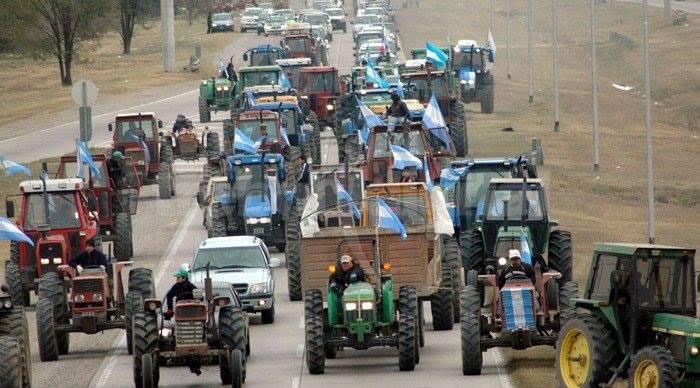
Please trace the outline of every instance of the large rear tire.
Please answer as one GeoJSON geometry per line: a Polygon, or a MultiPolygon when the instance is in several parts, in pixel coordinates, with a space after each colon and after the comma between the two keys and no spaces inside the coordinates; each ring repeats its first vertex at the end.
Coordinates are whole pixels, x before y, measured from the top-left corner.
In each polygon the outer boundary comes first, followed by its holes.
{"type": "MultiPolygon", "coordinates": [[[[38,287],[38,299],[48,299],[52,302],[54,323],[68,323],[69,319],[69,313],[67,301],[66,292],[62,278],[56,272],[50,272],[41,277],[38,287]]],[[[59,333],[54,333],[57,341],[59,354],[63,355],[68,353],[70,345],[70,337],[68,332],[63,332],[59,333]]]]}
{"type": "Polygon", "coordinates": [[[209,106],[205,97],[201,96],[200,96],[198,100],[198,104],[199,114],[200,123],[207,123],[211,121],[211,112],[209,106]]]}
{"type": "Polygon", "coordinates": [[[463,285],[461,276],[462,270],[461,260],[459,246],[455,238],[450,236],[445,236],[443,239],[443,250],[444,254],[443,261],[443,265],[447,265],[451,277],[450,281],[453,291],[453,323],[460,323],[460,293],[463,285]]]}
{"type": "Polygon", "coordinates": [[[158,175],[159,197],[161,199],[170,199],[172,196],[172,188],[173,180],[171,176],[171,164],[164,162],[160,163],[160,169],[158,175]]]}
{"type": "Polygon", "coordinates": [[[420,355],[419,353],[421,345],[421,337],[422,333],[420,329],[420,324],[421,320],[420,311],[418,306],[419,300],[418,302],[417,292],[415,288],[411,286],[401,286],[399,290],[399,316],[409,316],[414,318],[415,326],[415,335],[416,347],[415,362],[417,365],[420,361],[420,355]]]}
{"type": "Polygon", "coordinates": [[[324,343],[323,320],[319,315],[306,320],[305,329],[306,361],[309,373],[313,375],[323,374],[325,369],[325,348],[324,343]]]}
{"type": "Polygon", "coordinates": [[[305,321],[314,317],[319,317],[323,318],[324,311],[323,307],[323,303],[322,294],[320,290],[316,289],[307,290],[304,296],[304,315],[305,321]]]}
{"type": "Polygon", "coordinates": [[[40,359],[43,362],[55,361],[58,360],[59,354],[58,342],[54,328],[54,307],[50,299],[41,299],[37,302],[36,309],[37,335],[40,359]]]}
{"type": "Polygon", "coordinates": [[[21,354],[22,354],[20,342],[17,338],[7,336],[5,337],[0,337],[0,387],[7,388],[18,388],[23,387],[22,367],[21,354]]]}
{"type": "Polygon", "coordinates": [[[441,269],[441,280],[440,287],[433,295],[431,299],[431,310],[433,318],[433,327],[435,331],[448,330],[452,330],[454,323],[454,314],[453,310],[454,306],[454,293],[452,283],[452,272],[448,265],[443,265],[441,269]]]}
{"type": "Polygon", "coordinates": [[[286,231],[286,245],[285,249],[288,285],[288,292],[290,301],[298,301],[302,299],[301,282],[300,253],[300,226],[299,226],[301,211],[301,207],[295,199],[291,206],[288,218],[285,225],[286,231]]]}
{"type": "MultiPolygon", "coordinates": [[[[22,387],[31,387],[31,354],[29,338],[29,332],[27,322],[24,315],[24,308],[21,306],[14,306],[13,309],[1,314],[0,315],[0,337],[5,336],[13,337],[19,341],[21,357],[22,381],[22,387]]],[[[0,387],[4,387],[1,383],[0,387]]]]}
{"type": "MultiPolygon", "coordinates": [[[[156,315],[151,312],[139,312],[133,316],[133,377],[136,388],[143,388],[143,372],[142,357],[147,354],[154,355],[157,349],[158,333],[158,323],[156,315]]],[[[154,377],[154,384],[158,385],[159,373],[156,361],[153,373],[154,377]]]]}
{"type": "Polygon", "coordinates": [[[460,232],[460,249],[462,261],[462,266],[465,272],[472,270],[476,270],[480,273],[483,269],[485,255],[485,251],[483,239],[481,232],[476,229],[470,229],[460,232]]]}
{"type": "Polygon", "coordinates": [[[464,308],[462,312],[460,325],[461,341],[462,371],[463,375],[480,375],[483,361],[480,343],[481,336],[480,319],[480,312],[475,314],[473,310],[475,301],[478,307],[479,295],[476,289],[471,286],[465,286],[462,291],[461,298],[464,308]]]}
{"type": "Polygon", "coordinates": [[[399,352],[399,371],[410,371],[415,370],[417,349],[416,346],[417,342],[416,337],[417,328],[415,318],[411,316],[404,316],[399,318],[398,348],[399,352]]]}
{"type": "Polygon", "coordinates": [[[494,101],[494,80],[493,75],[489,73],[484,76],[482,80],[481,89],[478,93],[480,102],[481,112],[485,114],[489,114],[493,113],[494,101]]]}
{"type": "Polygon", "coordinates": [[[462,102],[457,99],[450,102],[450,116],[448,125],[451,137],[455,147],[457,156],[462,157],[467,156],[469,147],[468,144],[468,135],[466,115],[464,106],[462,102]]]}
{"type": "Polygon", "coordinates": [[[212,210],[211,225],[209,226],[210,230],[209,233],[210,237],[223,237],[227,236],[226,215],[224,209],[218,204],[213,204],[212,210]]]}
{"type": "Polygon", "coordinates": [[[571,233],[563,230],[555,230],[550,233],[549,237],[548,252],[547,256],[548,260],[548,265],[553,269],[561,273],[562,277],[560,283],[571,281],[573,277],[572,272],[573,250],[571,233]]]}
{"type": "Polygon", "coordinates": [[[113,242],[114,246],[114,255],[117,260],[125,260],[132,257],[132,244],[131,215],[127,212],[119,212],[114,214],[114,230],[115,234],[113,242]]]}
{"type": "Polygon", "coordinates": [[[21,270],[17,262],[8,259],[5,264],[5,282],[9,289],[9,293],[12,299],[14,305],[21,306],[29,305],[28,301],[29,297],[29,291],[23,291],[21,270]]]}

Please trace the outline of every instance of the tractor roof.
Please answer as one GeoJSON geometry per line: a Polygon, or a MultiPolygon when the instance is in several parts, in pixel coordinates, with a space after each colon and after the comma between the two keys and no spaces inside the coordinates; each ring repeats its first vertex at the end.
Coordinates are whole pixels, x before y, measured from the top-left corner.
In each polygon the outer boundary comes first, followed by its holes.
{"type": "MultiPolygon", "coordinates": [[[[523,183],[523,179],[521,178],[493,178],[490,180],[490,184],[521,184],[523,183]]],[[[527,181],[528,184],[538,184],[542,185],[542,179],[534,178],[528,178],[527,181]]]]}
{"type": "Polygon", "coordinates": [[[268,65],[266,66],[250,66],[239,69],[239,73],[264,72],[273,71],[280,71],[283,69],[279,66],[275,65],[268,65]]]}
{"type": "Polygon", "coordinates": [[[275,61],[276,65],[281,66],[279,67],[292,66],[307,66],[311,64],[311,58],[287,58],[283,59],[278,59],[275,61]]]}
{"type": "Polygon", "coordinates": [[[246,52],[251,52],[255,53],[260,52],[269,52],[284,51],[284,49],[278,46],[269,45],[269,44],[267,45],[260,45],[256,47],[251,48],[246,52]]]}
{"type": "Polygon", "coordinates": [[[198,249],[214,249],[219,248],[242,247],[256,247],[260,245],[260,239],[254,236],[249,236],[235,236],[219,237],[209,238],[203,241],[200,245],[198,249]]]}
{"type": "Polygon", "coordinates": [[[509,166],[517,162],[517,158],[483,158],[479,159],[475,159],[455,160],[451,162],[451,167],[481,166],[498,166],[502,165],[505,166],[509,166]]]}
{"type": "Polygon", "coordinates": [[[265,119],[277,119],[278,117],[277,113],[267,110],[250,110],[242,112],[238,115],[238,121],[245,121],[265,119]]]}
{"type": "Polygon", "coordinates": [[[604,242],[595,244],[595,252],[606,252],[621,255],[633,255],[639,251],[648,251],[644,256],[659,256],[662,250],[664,254],[678,255],[679,256],[688,255],[692,258],[695,253],[695,249],[671,246],[658,245],[642,243],[611,243],[604,242]]]}
{"type": "Polygon", "coordinates": [[[140,112],[132,113],[126,112],[128,113],[121,113],[116,115],[117,120],[118,119],[125,118],[138,118],[139,115],[143,118],[152,118],[156,116],[157,115],[153,112],[140,112]]]}
{"type": "MultiPolygon", "coordinates": [[[[228,157],[229,163],[235,165],[244,165],[259,164],[263,163],[263,154],[254,154],[250,155],[246,154],[239,154],[228,157]]],[[[264,155],[264,162],[271,164],[280,164],[284,161],[282,155],[275,153],[268,153],[264,155]]]]}
{"type": "Polygon", "coordinates": [[[336,72],[338,71],[336,67],[332,66],[309,66],[311,67],[307,67],[300,69],[300,73],[321,73],[336,72]]]}
{"type": "MultiPolygon", "coordinates": [[[[46,192],[69,192],[83,190],[83,181],[79,178],[68,178],[66,179],[52,179],[46,180],[46,192]]],[[[23,193],[39,193],[43,192],[43,184],[41,180],[31,180],[29,181],[24,181],[20,183],[20,191],[23,193]]]]}

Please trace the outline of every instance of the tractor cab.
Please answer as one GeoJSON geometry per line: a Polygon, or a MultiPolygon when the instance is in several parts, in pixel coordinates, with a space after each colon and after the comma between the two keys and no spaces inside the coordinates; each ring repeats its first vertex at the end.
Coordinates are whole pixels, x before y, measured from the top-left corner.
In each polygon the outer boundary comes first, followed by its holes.
{"type": "Polygon", "coordinates": [[[425,182],[426,177],[423,168],[407,167],[402,170],[391,168],[393,164],[393,156],[390,145],[401,146],[419,159],[423,160],[427,159],[429,175],[431,180],[437,179],[439,175],[439,163],[433,156],[433,151],[420,124],[394,126],[393,132],[389,130],[389,126],[384,125],[376,126],[370,134],[367,144],[368,145],[367,162],[364,168],[365,179],[372,183],[403,182],[425,182]]]}
{"type": "Polygon", "coordinates": [[[280,126],[280,119],[277,113],[267,110],[246,110],[237,115],[235,122],[235,126],[252,141],[260,143],[259,150],[269,151],[278,153],[282,151],[285,141],[280,126]]]}
{"type": "Polygon", "coordinates": [[[301,69],[299,79],[298,90],[308,101],[309,108],[316,113],[318,120],[328,123],[332,123],[334,118],[335,102],[336,98],[342,94],[338,78],[338,69],[330,66],[321,66],[317,67],[309,67],[301,69]]]}
{"type": "Polygon", "coordinates": [[[559,334],[556,368],[559,381],[568,386],[596,385],[603,382],[614,384],[618,377],[627,376],[631,386],[654,386],[695,387],[700,379],[700,321],[697,317],[695,278],[695,249],[647,244],[621,243],[596,243],[583,298],[572,300],[579,313],[566,323],[559,334]],[[647,383],[650,377],[657,379],[655,384],[647,383]],[[580,368],[585,361],[585,369],[580,368]]]}
{"type": "Polygon", "coordinates": [[[414,99],[419,101],[423,106],[427,106],[433,94],[438,102],[441,112],[445,117],[449,117],[450,111],[450,101],[451,97],[449,89],[449,84],[444,71],[431,70],[431,66],[427,66],[421,71],[405,72],[401,74],[400,78],[404,88],[406,99],[414,99]]]}
{"type": "Polygon", "coordinates": [[[290,82],[292,87],[298,88],[299,84],[300,70],[305,67],[311,66],[311,58],[305,57],[303,58],[294,58],[282,59],[276,60],[275,64],[281,67],[287,78],[290,82]]]}
{"type": "Polygon", "coordinates": [[[307,30],[305,33],[301,32],[289,31],[280,42],[289,54],[289,58],[311,58],[312,62],[316,62],[318,65],[318,60],[316,52],[318,51],[316,41],[307,30]]]}
{"type": "Polygon", "coordinates": [[[112,148],[117,151],[121,151],[125,157],[131,158],[134,162],[143,182],[148,178],[153,176],[158,173],[160,162],[159,147],[160,137],[159,130],[164,127],[162,121],[156,119],[155,113],[151,112],[145,112],[141,113],[126,113],[117,115],[114,123],[109,123],[108,130],[113,132],[112,148]]]}
{"type": "Polygon", "coordinates": [[[275,112],[279,116],[281,137],[284,145],[297,146],[304,148],[308,141],[307,137],[311,135],[313,131],[312,126],[306,123],[304,115],[299,105],[299,101],[296,94],[284,91],[260,91],[254,94],[250,94],[245,100],[245,109],[248,111],[266,111],[275,112]]]}
{"type": "Polygon", "coordinates": [[[433,230],[434,221],[430,195],[424,182],[411,182],[409,183],[374,184],[368,185],[365,195],[369,200],[363,202],[363,216],[362,225],[371,227],[377,225],[378,209],[377,201],[371,198],[381,198],[391,209],[408,231],[415,230],[433,230]]]}
{"type": "Polygon", "coordinates": [[[246,67],[239,69],[239,80],[240,86],[239,90],[244,91],[248,88],[258,86],[282,85],[283,81],[282,68],[276,65],[264,66],[246,67]]]}
{"type": "Polygon", "coordinates": [[[260,45],[248,50],[242,54],[242,59],[247,62],[248,66],[254,67],[263,66],[270,66],[275,65],[277,60],[284,59],[289,57],[288,52],[282,47],[275,46],[269,45],[260,45]]]}
{"type": "Polygon", "coordinates": [[[346,171],[343,166],[334,166],[324,166],[319,170],[311,171],[310,178],[312,190],[317,196],[318,205],[317,220],[319,227],[349,227],[359,225],[361,215],[362,201],[364,197],[364,182],[362,169],[349,167],[346,171]]]}

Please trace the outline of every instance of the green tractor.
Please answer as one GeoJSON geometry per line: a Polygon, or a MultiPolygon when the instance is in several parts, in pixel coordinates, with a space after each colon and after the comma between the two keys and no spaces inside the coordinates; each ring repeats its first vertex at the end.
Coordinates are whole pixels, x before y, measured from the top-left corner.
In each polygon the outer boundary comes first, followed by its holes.
{"type": "Polygon", "coordinates": [[[507,257],[509,249],[519,249],[523,254],[523,261],[535,266],[535,259],[546,254],[548,266],[561,274],[560,285],[572,280],[572,240],[570,232],[553,228],[559,224],[549,217],[545,191],[541,179],[531,179],[525,178],[492,178],[487,189],[485,204],[477,206],[476,219],[471,229],[461,230],[459,238],[463,264],[466,275],[466,283],[476,285],[476,277],[490,268],[498,272],[507,265],[507,257]]]}
{"type": "Polygon", "coordinates": [[[200,122],[206,123],[211,121],[211,112],[227,111],[230,110],[232,100],[237,94],[237,84],[232,82],[226,78],[216,78],[212,77],[211,79],[203,79],[199,87],[199,98],[198,103],[200,122]]]}
{"type": "Polygon", "coordinates": [[[696,291],[693,286],[695,249],[644,244],[598,243],[595,249],[584,297],[571,300],[579,311],[562,326],[556,345],[556,372],[560,385],[568,387],[583,387],[612,386],[618,379],[628,378],[630,387],[660,388],[673,387],[698,387],[700,380],[700,319],[696,318],[696,291]]]}

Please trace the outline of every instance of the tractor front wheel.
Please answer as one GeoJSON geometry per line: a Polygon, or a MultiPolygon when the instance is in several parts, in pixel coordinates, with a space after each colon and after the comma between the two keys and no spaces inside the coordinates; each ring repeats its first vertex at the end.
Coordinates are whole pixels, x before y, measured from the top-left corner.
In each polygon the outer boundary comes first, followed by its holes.
{"type": "Polygon", "coordinates": [[[269,309],[263,310],[261,312],[261,322],[264,324],[270,324],[274,323],[275,319],[275,310],[274,303],[269,309]]]}
{"type": "Polygon", "coordinates": [[[209,105],[205,97],[201,96],[200,95],[198,102],[199,113],[200,123],[207,123],[211,121],[211,112],[209,106],[209,105]]]}
{"type": "MultiPolygon", "coordinates": [[[[22,387],[27,387],[31,386],[31,356],[28,327],[24,314],[24,308],[21,306],[15,306],[10,310],[0,315],[0,337],[5,336],[15,337],[18,341],[20,346],[20,354],[22,381],[22,387]]],[[[4,387],[1,383],[0,387],[4,387]]]]}
{"type": "Polygon", "coordinates": [[[679,370],[678,366],[669,350],[659,346],[646,346],[633,356],[631,362],[628,375],[630,380],[629,385],[635,387],[673,388],[677,386],[679,381],[679,370]]]}
{"type": "Polygon", "coordinates": [[[299,238],[300,234],[300,229],[299,225],[300,219],[300,207],[295,200],[292,204],[289,213],[285,226],[286,230],[285,236],[286,244],[285,250],[288,284],[288,292],[290,301],[298,301],[302,300],[301,281],[300,256],[299,254],[300,244],[299,238]]]}
{"type": "Polygon", "coordinates": [[[481,374],[482,364],[483,361],[480,343],[481,336],[480,319],[480,308],[478,307],[479,297],[478,291],[473,287],[469,285],[463,288],[461,295],[461,299],[463,306],[460,325],[461,343],[462,369],[463,375],[477,375],[481,374]]]}
{"type": "Polygon", "coordinates": [[[555,366],[557,377],[561,384],[565,386],[594,387],[607,383],[614,371],[608,366],[617,364],[619,357],[617,340],[602,318],[588,314],[575,314],[560,330],[555,349],[555,366]]]}
{"type": "Polygon", "coordinates": [[[444,238],[443,242],[444,250],[443,265],[447,265],[451,277],[450,281],[453,292],[452,304],[453,302],[453,323],[460,323],[460,302],[459,297],[462,286],[462,279],[460,275],[462,271],[459,245],[454,237],[449,236],[444,238]]]}
{"type": "MultiPolygon", "coordinates": [[[[55,323],[67,323],[69,319],[69,312],[67,302],[66,291],[64,287],[63,280],[57,273],[53,272],[43,275],[38,286],[38,295],[39,299],[47,299],[52,302],[53,312],[53,318],[55,323]]],[[[57,341],[59,354],[63,355],[68,353],[70,344],[69,332],[63,332],[61,333],[54,333],[57,341]]]]}
{"type": "Polygon", "coordinates": [[[170,199],[172,196],[172,188],[173,180],[171,176],[171,165],[163,161],[160,165],[160,169],[158,175],[159,197],[161,199],[170,199]]]}
{"type": "MultiPolygon", "coordinates": [[[[243,355],[248,355],[250,352],[250,346],[249,337],[246,333],[246,326],[245,319],[246,313],[237,307],[231,306],[226,306],[219,311],[219,330],[223,344],[230,349],[239,351],[243,355]]],[[[242,381],[245,382],[246,376],[246,358],[242,357],[242,381]]],[[[228,369],[220,369],[222,381],[226,376],[223,375],[228,369]]]]}
{"type": "MultiPolygon", "coordinates": [[[[239,349],[234,349],[230,352],[228,365],[230,377],[230,383],[232,388],[241,388],[244,381],[243,377],[244,375],[244,366],[243,368],[244,361],[244,357],[242,353],[239,349]]],[[[220,368],[224,368],[221,365],[220,368]]]]}
{"type": "Polygon", "coordinates": [[[416,289],[412,286],[401,286],[399,290],[399,312],[400,316],[409,316],[413,317],[416,325],[416,333],[415,337],[416,345],[416,359],[415,363],[418,364],[420,360],[419,351],[421,343],[421,337],[420,322],[422,317],[419,316],[421,311],[418,306],[419,303],[416,289]]]}
{"type": "Polygon", "coordinates": [[[451,137],[455,147],[457,156],[462,158],[468,154],[468,135],[466,113],[463,103],[457,99],[450,102],[450,114],[448,126],[451,137]]]}
{"type": "Polygon", "coordinates": [[[156,388],[158,384],[155,378],[155,362],[151,353],[142,355],[142,388],[156,388]]]}
{"type": "Polygon", "coordinates": [[[206,149],[208,158],[213,158],[217,157],[220,152],[220,144],[219,137],[218,133],[214,132],[209,132],[206,136],[206,149]]]}
{"type": "Polygon", "coordinates": [[[59,353],[58,344],[54,327],[54,306],[50,299],[40,299],[37,303],[36,308],[37,336],[39,348],[40,360],[43,362],[58,360],[59,353]]]}
{"type": "Polygon", "coordinates": [[[22,282],[22,277],[20,268],[17,262],[10,260],[5,263],[5,281],[8,286],[10,295],[12,298],[13,304],[19,306],[29,306],[29,291],[23,289],[22,282]]]}
{"type": "Polygon", "coordinates": [[[416,332],[417,334],[416,323],[414,316],[404,316],[399,318],[398,348],[399,352],[399,367],[400,371],[411,371],[415,369],[417,351],[416,332]]]}
{"type": "Polygon", "coordinates": [[[132,255],[132,240],[131,219],[131,214],[127,212],[119,212],[114,214],[114,255],[117,260],[124,260],[129,259],[132,255]]]}
{"type": "MultiPolygon", "coordinates": [[[[137,312],[133,318],[133,373],[134,381],[136,388],[144,388],[143,383],[144,370],[143,365],[143,355],[155,355],[158,344],[158,321],[156,315],[151,312],[137,312]]],[[[159,371],[157,365],[157,360],[155,360],[153,374],[154,382],[157,386],[159,379],[159,371]]]]}
{"type": "Polygon", "coordinates": [[[304,316],[305,320],[315,317],[323,317],[323,303],[322,294],[320,290],[316,289],[307,290],[304,296],[304,316]]]}
{"type": "Polygon", "coordinates": [[[315,316],[306,320],[305,329],[306,357],[307,368],[310,374],[314,375],[319,374],[323,374],[325,369],[325,350],[323,326],[323,320],[321,316],[315,316]]]}
{"type": "Polygon", "coordinates": [[[572,269],[573,253],[571,232],[561,230],[554,230],[549,234],[548,255],[548,265],[562,274],[561,283],[571,281],[572,279],[572,269]]]}
{"type": "Polygon", "coordinates": [[[8,336],[0,337],[0,387],[7,387],[18,388],[23,386],[22,368],[21,361],[21,347],[18,339],[8,336]]]}
{"type": "Polygon", "coordinates": [[[431,299],[431,310],[433,318],[433,327],[435,331],[444,330],[452,330],[454,323],[454,317],[453,306],[454,292],[452,288],[451,275],[450,267],[443,266],[442,271],[442,277],[440,287],[433,295],[431,299]]]}

